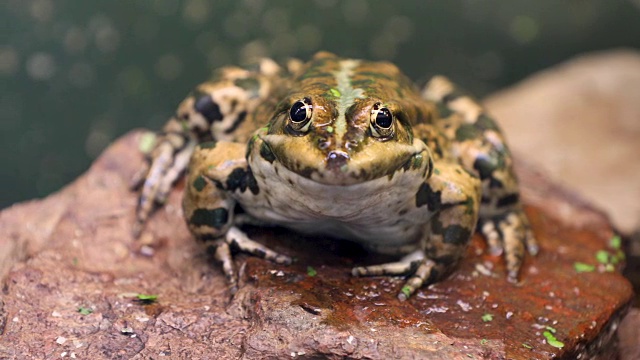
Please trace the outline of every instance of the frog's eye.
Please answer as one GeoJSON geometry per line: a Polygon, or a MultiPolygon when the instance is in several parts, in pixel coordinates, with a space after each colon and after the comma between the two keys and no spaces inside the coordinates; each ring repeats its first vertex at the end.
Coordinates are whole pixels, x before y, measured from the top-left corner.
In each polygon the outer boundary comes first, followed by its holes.
{"type": "Polygon", "coordinates": [[[383,107],[379,104],[375,104],[372,108],[370,118],[370,127],[372,135],[379,138],[390,138],[393,134],[393,122],[394,118],[391,112],[387,107],[383,107]]]}
{"type": "Polygon", "coordinates": [[[291,128],[296,131],[307,131],[310,125],[310,120],[312,116],[312,107],[310,99],[305,98],[295,102],[289,111],[289,115],[290,123],[291,128]]]}

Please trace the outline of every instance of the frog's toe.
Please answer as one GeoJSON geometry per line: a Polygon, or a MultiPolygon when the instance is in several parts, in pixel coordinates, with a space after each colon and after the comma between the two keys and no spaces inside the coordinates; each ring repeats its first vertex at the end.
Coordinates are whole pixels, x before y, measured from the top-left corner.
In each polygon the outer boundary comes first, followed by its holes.
{"type": "Polygon", "coordinates": [[[146,159],[140,168],[132,177],[129,184],[130,191],[136,191],[140,189],[144,183],[149,172],[150,167],[150,163],[148,159],[146,159]]]}
{"type": "Polygon", "coordinates": [[[216,248],[214,258],[222,264],[222,269],[230,288],[231,293],[233,294],[237,291],[238,277],[234,267],[233,260],[228,242],[220,241],[216,244],[216,248]]]}
{"type": "Polygon", "coordinates": [[[521,266],[526,252],[532,255],[536,255],[538,251],[538,246],[525,214],[520,208],[505,214],[480,221],[480,230],[486,237],[490,253],[494,255],[504,254],[508,276],[508,281],[517,282],[521,266]]]}
{"type": "Polygon", "coordinates": [[[405,301],[420,288],[427,283],[433,274],[436,263],[429,259],[424,259],[420,264],[415,272],[406,282],[397,296],[400,301],[405,301]]]}
{"type": "Polygon", "coordinates": [[[422,250],[418,250],[400,259],[400,261],[376,265],[360,267],[354,267],[352,270],[352,276],[393,276],[410,275],[398,295],[398,299],[402,301],[406,300],[421,287],[430,280],[435,273],[433,269],[437,266],[435,262],[427,258],[422,250]]]}
{"type": "Polygon", "coordinates": [[[259,243],[251,239],[243,232],[233,225],[228,231],[226,235],[226,242],[232,247],[240,251],[280,264],[288,265],[292,263],[292,259],[288,256],[278,253],[259,243]]]}

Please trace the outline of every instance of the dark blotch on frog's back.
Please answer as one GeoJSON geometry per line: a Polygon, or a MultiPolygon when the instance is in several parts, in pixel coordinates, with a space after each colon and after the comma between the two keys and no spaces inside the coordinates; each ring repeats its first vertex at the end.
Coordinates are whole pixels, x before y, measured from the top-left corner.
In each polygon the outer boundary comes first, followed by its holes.
{"type": "Polygon", "coordinates": [[[207,184],[206,181],[203,176],[199,175],[193,182],[193,187],[199,192],[203,190],[207,184]]]}
{"type": "Polygon", "coordinates": [[[196,209],[188,222],[196,226],[211,226],[217,229],[222,229],[228,220],[228,211],[223,208],[218,208],[214,209],[196,209]]]}
{"type": "Polygon", "coordinates": [[[216,121],[222,121],[222,115],[219,106],[214,102],[209,94],[196,94],[197,98],[194,107],[196,111],[203,115],[209,124],[211,124],[216,121]]]}
{"type": "Polygon", "coordinates": [[[216,141],[206,141],[199,144],[198,147],[202,149],[211,149],[215,148],[215,147],[217,143],[216,141]]]}

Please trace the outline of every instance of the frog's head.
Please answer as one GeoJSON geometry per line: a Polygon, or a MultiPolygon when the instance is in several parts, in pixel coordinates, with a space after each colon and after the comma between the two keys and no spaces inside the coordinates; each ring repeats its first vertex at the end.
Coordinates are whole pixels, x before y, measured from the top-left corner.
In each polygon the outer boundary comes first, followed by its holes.
{"type": "Polygon", "coordinates": [[[427,146],[423,142],[413,137],[411,126],[421,116],[428,116],[418,95],[413,86],[393,65],[386,63],[369,63],[352,60],[343,60],[331,55],[320,54],[299,78],[291,93],[279,104],[267,128],[258,131],[257,136],[260,140],[260,155],[269,162],[277,161],[289,170],[311,180],[328,185],[348,185],[393,175],[400,171],[415,171],[416,176],[427,177],[433,165],[427,146]]]}

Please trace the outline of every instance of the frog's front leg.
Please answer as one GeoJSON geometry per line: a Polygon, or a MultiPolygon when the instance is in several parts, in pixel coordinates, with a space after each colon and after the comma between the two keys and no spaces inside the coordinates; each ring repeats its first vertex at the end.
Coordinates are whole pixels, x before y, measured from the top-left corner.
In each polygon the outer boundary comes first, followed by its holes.
{"type": "Polygon", "coordinates": [[[422,214],[431,215],[430,219],[425,219],[422,236],[418,249],[396,262],[364,267],[357,267],[352,270],[353,275],[360,276],[383,275],[410,275],[398,296],[399,300],[406,300],[418,289],[424,285],[434,281],[448,272],[465,253],[467,246],[475,228],[478,217],[480,182],[474,175],[466,171],[457,163],[441,162],[436,165],[431,177],[421,185],[416,194],[415,202],[416,208],[425,210],[422,214]]]}
{"type": "Polygon", "coordinates": [[[533,255],[537,253],[538,247],[520,201],[517,179],[513,169],[512,158],[499,127],[482,106],[470,96],[461,91],[447,79],[441,76],[436,76],[428,83],[423,92],[424,97],[439,104],[445,113],[440,124],[456,131],[448,133],[455,152],[465,168],[478,174],[482,182],[482,197],[478,227],[485,236],[491,252],[497,255],[504,252],[509,281],[516,282],[526,249],[533,255]]]}
{"type": "Polygon", "coordinates": [[[174,116],[170,118],[157,137],[154,148],[147,157],[144,165],[133,179],[134,187],[142,186],[137,208],[133,234],[137,238],[156,204],[163,204],[173,184],[183,173],[196,144],[209,140],[221,140],[244,141],[239,134],[247,134],[251,132],[239,131],[244,126],[252,127],[250,117],[255,108],[269,98],[280,69],[272,60],[263,59],[257,68],[251,70],[233,67],[219,69],[215,78],[199,85],[181,102],[174,116]]]}
{"type": "Polygon", "coordinates": [[[244,156],[246,145],[232,142],[206,142],[196,147],[191,159],[183,204],[183,208],[188,227],[193,235],[202,242],[212,242],[216,248],[215,259],[221,262],[224,273],[230,285],[233,294],[237,289],[237,274],[233,264],[231,250],[236,249],[281,264],[291,264],[291,258],[277,253],[261,244],[252,240],[234,224],[234,210],[236,202],[230,194],[234,192],[239,192],[256,195],[259,191],[244,156]]]}

